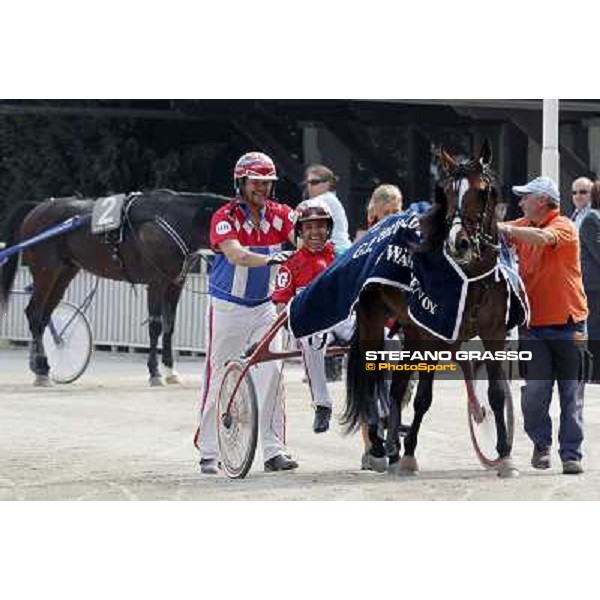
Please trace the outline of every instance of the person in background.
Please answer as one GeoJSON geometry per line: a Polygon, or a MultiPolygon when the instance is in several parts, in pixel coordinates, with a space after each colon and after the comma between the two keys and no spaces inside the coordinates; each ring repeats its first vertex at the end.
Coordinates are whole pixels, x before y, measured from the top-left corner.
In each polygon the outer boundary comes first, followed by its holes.
{"type": "Polygon", "coordinates": [[[367,209],[367,223],[369,228],[387,216],[402,212],[402,207],[403,199],[401,191],[397,186],[390,184],[382,184],[375,189],[370,197],[367,209]]]}
{"type": "MultiPolygon", "coordinates": [[[[403,208],[404,202],[402,193],[399,187],[391,184],[382,184],[375,189],[372,194],[367,207],[367,218],[368,226],[370,227],[379,221],[392,214],[403,212],[403,208]]],[[[411,211],[419,216],[427,212],[433,205],[428,201],[420,200],[422,201],[414,201],[408,204],[405,211],[411,211]]]]}
{"type": "Polygon", "coordinates": [[[325,203],[328,207],[332,216],[334,225],[331,239],[337,256],[346,251],[351,245],[351,241],[349,236],[347,215],[343,205],[337,196],[336,191],[336,186],[339,179],[337,175],[329,168],[320,164],[312,164],[305,170],[305,197],[309,199],[317,198],[325,203]]]}
{"type": "MultiPolygon", "coordinates": [[[[333,229],[331,240],[335,250],[336,256],[343,254],[352,244],[349,236],[347,216],[345,210],[336,193],[336,186],[339,180],[338,176],[329,168],[321,164],[312,164],[305,170],[305,198],[310,199],[318,199],[324,202],[328,207],[333,219],[333,229]]],[[[341,381],[343,369],[343,358],[331,356],[325,359],[327,381],[341,381]]],[[[349,343],[354,326],[354,319],[348,319],[333,330],[333,342],[337,344],[349,343]]]]}
{"type": "Polygon", "coordinates": [[[572,198],[575,209],[571,215],[571,219],[575,224],[577,231],[579,232],[582,220],[590,209],[590,194],[592,186],[592,181],[586,177],[579,177],[572,182],[572,198]]]}
{"type": "MultiPolygon", "coordinates": [[[[589,313],[587,322],[588,348],[593,357],[592,381],[600,384],[600,181],[595,181],[590,190],[590,203],[589,208],[581,220],[579,230],[581,257],[581,265],[584,289],[587,297],[589,313]]],[[[572,191],[575,192],[575,184],[572,191]]]]}
{"type": "Polygon", "coordinates": [[[512,221],[498,224],[498,231],[515,245],[519,261],[519,270],[529,299],[531,313],[529,325],[519,333],[522,350],[532,352],[532,360],[526,363],[525,385],[520,391],[525,430],[533,444],[531,463],[535,469],[547,469],[551,467],[552,421],[549,413],[555,380],[557,382],[560,400],[559,453],[564,474],[578,474],[583,472],[582,463],[584,381],[581,345],[585,340],[585,323],[588,313],[580,266],[580,250],[576,227],[570,219],[560,215],[560,196],[555,182],[550,177],[538,177],[525,185],[512,187],[513,192],[521,198],[520,204],[525,217],[512,221]]]}

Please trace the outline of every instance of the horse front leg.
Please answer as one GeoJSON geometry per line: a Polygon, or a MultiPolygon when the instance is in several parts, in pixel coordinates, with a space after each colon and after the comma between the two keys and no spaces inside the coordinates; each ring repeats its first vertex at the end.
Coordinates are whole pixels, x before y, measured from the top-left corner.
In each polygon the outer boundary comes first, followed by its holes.
{"type": "Polygon", "coordinates": [[[65,267],[59,264],[51,271],[47,269],[41,269],[35,266],[30,267],[33,278],[33,292],[25,311],[32,337],[30,349],[29,365],[31,370],[35,375],[34,386],[48,387],[52,385],[49,374],[50,368],[43,343],[43,335],[46,327],[50,321],[51,315],[63,296],[70,282],[79,270],[72,266],[65,267]],[[50,271],[52,276],[48,277],[50,271]]]}
{"type": "Polygon", "coordinates": [[[411,382],[411,377],[410,372],[402,371],[393,371],[389,397],[389,412],[386,443],[386,450],[388,457],[391,470],[395,470],[397,464],[400,459],[401,445],[400,429],[401,425],[401,415],[407,391],[411,382]]]}
{"type": "MultiPolygon", "coordinates": [[[[497,471],[499,477],[513,477],[518,476],[518,472],[511,457],[512,445],[512,440],[509,441],[506,405],[507,399],[506,394],[510,393],[507,379],[501,362],[488,360],[486,364],[488,379],[488,401],[494,415],[496,431],[496,448],[499,459],[497,471]]],[[[484,349],[494,352],[504,349],[504,341],[495,341],[484,341],[484,349]]]]}
{"type": "Polygon", "coordinates": [[[179,374],[174,368],[174,362],[172,344],[172,340],[175,323],[177,306],[181,295],[182,288],[175,285],[170,285],[166,290],[162,306],[162,321],[163,325],[162,342],[162,362],[166,371],[166,376],[165,380],[167,384],[181,384],[181,378],[179,374]]]}
{"type": "Polygon", "coordinates": [[[51,385],[49,374],[50,369],[43,345],[43,334],[48,321],[49,314],[43,309],[50,294],[50,289],[46,286],[38,285],[34,276],[34,281],[33,292],[25,310],[32,339],[29,356],[29,365],[30,369],[35,375],[34,385],[46,387],[51,385]]]}
{"type": "Polygon", "coordinates": [[[149,371],[149,381],[151,386],[163,386],[162,376],[158,367],[157,353],[158,341],[163,329],[161,312],[162,302],[162,291],[156,286],[151,283],[148,287],[148,312],[149,316],[148,321],[150,344],[147,366],[149,371]]]}
{"type": "Polygon", "coordinates": [[[367,427],[370,446],[366,454],[368,466],[374,471],[380,473],[385,472],[388,467],[388,460],[386,456],[386,448],[384,444],[384,440],[379,421],[377,418],[377,422],[373,423],[374,422],[369,423],[367,427]]]}
{"type": "MultiPolygon", "coordinates": [[[[347,406],[352,403],[357,403],[356,411],[356,418],[367,431],[363,459],[371,470],[380,473],[386,472],[388,466],[388,459],[386,454],[385,437],[382,425],[379,397],[385,385],[377,371],[367,371],[364,362],[365,350],[360,351],[360,346],[354,338],[349,355],[347,374],[347,406]]],[[[367,340],[367,347],[371,350],[375,347],[379,348],[379,340],[367,340]]],[[[383,331],[383,322],[380,328],[374,330],[378,333],[383,331]]]]}
{"type": "Polygon", "coordinates": [[[30,370],[35,374],[34,386],[48,387],[52,385],[49,376],[50,369],[43,345],[43,332],[45,327],[38,319],[32,318],[28,315],[28,320],[32,338],[29,355],[29,364],[30,370]]]}
{"type": "Polygon", "coordinates": [[[422,421],[424,416],[431,406],[434,374],[423,371],[419,372],[419,381],[414,401],[414,416],[409,431],[404,440],[404,454],[399,461],[397,471],[398,474],[414,474],[419,470],[418,463],[414,455],[418,441],[418,435],[422,421]]]}

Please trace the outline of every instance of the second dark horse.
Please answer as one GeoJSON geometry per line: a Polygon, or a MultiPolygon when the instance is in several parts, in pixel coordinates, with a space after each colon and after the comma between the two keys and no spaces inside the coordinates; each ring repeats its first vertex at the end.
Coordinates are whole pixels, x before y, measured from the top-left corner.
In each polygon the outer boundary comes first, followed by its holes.
{"type": "MultiPolygon", "coordinates": [[[[36,385],[49,385],[49,367],[42,343],[42,336],[51,314],[75,276],[82,269],[100,277],[147,285],[150,345],[148,364],[151,385],[163,384],[156,353],[158,341],[162,333],[162,361],[168,372],[167,382],[178,383],[178,375],[173,370],[172,338],[177,306],[191,255],[200,248],[209,248],[209,228],[212,213],[226,202],[226,198],[210,194],[176,193],[168,189],[132,195],[132,201],[124,216],[122,243],[106,243],[91,233],[89,224],[46,240],[24,251],[23,258],[33,277],[33,293],[25,310],[33,340],[30,356],[30,367],[36,376],[36,385]]],[[[71,197],[46,200],[40,203],[24,203],[18,206],[9,217],[7,225],[7,241],[9,246],[32,237],[76,215],[91,215],[95,200],[71,197]]],[[[15,276],[18,260],[16,254],[2,267],[0,277],[0,304],[6,303],[15,276]]]]}

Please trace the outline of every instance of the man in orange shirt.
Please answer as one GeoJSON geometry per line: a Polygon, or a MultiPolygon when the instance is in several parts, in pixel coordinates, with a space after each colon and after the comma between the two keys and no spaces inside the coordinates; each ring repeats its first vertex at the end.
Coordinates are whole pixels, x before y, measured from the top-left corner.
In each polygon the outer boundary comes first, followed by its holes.
{"type": "Polygon", "coordinates": [[[532,351],[532,360],[526,363],[526,384],[522,389],[521,400],[525,430],[534,445],[531,465],[539,470],[551,467],[552,423],[549,413],[554,381],[558,384],[561,412],[558,439],[564,474],[580,474],[583,470],[581,465],[583,433],[583,373],[580,343],[586,338],[585,322],[588,312],[581,274],[578,236],[573,222],[559,213],[560,197],[556,184],[549,177],[539,177],[523,186],[513,186],[513,192],[522,198],[520,204],[524,214],[523,218],[507,223],[499,223],[498,228],[516,247],[519,260],[519,269],[530,301],[531,315],[529,326],[521,332],[522,349],[532,351]]]}

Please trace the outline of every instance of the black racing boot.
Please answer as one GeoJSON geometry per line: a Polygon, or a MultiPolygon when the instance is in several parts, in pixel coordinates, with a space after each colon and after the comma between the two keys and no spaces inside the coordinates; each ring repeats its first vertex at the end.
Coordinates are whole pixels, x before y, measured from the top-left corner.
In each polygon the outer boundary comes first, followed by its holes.
{"type": "Polygon", "coordinates": [[[268,472],[273,472],[290,470],[298,468],[298,463],[294,460],[283,454],[278,454],[264,463],[264,470],[268,472]]]}
{"type": "Polygon", "coordinates": [[[323,406],[317,406],[315,410],[315,414],[313,424],[313,429],[314,433],[322,433],[326,432],[329,428],[330,420],[332,412],[331,408],[323,406]]]}

